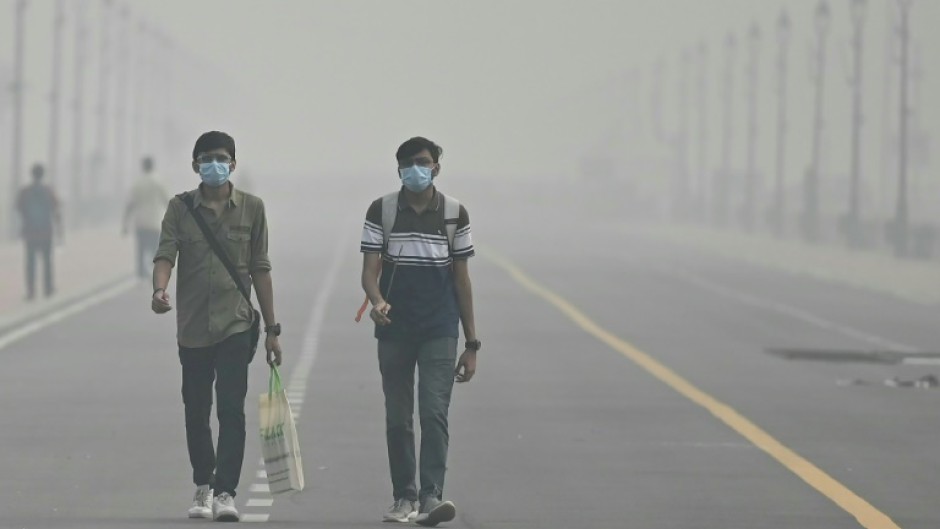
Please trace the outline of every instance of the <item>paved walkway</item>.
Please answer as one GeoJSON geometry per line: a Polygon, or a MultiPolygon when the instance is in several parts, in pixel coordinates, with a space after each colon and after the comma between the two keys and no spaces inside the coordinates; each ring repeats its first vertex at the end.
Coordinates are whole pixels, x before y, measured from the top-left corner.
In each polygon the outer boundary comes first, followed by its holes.
{"type": "Polygon", "coordinates": [[[41,266],[37,271],[37,300],[29,302],[25,298],[25,259],[22,241],[10,242],[0,245],[0,259],[3,280],[0,280],[0,328],[7,327],[101,289],[133,275],[133,257],[134,241],[132,236],[122,237],[119,228],[113,224],[102,227],[90,228],[66,235],[64,243],[57,245],[54,251],[54,263],[56,294],[50,298],[41,298],[41,266]]]}

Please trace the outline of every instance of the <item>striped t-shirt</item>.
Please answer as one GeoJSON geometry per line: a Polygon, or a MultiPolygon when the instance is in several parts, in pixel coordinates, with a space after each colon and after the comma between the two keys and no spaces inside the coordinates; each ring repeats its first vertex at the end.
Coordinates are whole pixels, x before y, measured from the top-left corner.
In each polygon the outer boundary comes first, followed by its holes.
{"type": "Polygon", "coordinates": [[[453,260],[468,259],[474,255],[468,212],[464,206],[460,206],[453,247],[449,248],[445,227],[443,195],[435,189],[434,195],[427,209],[419,214],[406,202],[403,191],[399,194],[398,209],[394,226],[391,231],[387,250],[384,246],[382,222],[382,198],[373,202],[367,212],[361,239],[361,253],[383,253],[383,265],[380,283],[381,292],[392,308],[389,314],[392,324],[382,327],[376,326],[375,335],[377,339],[410,340],[421,341],[434,338],[458,337],[459,314],[452,266],[453,260]],[[392,291],[388,291],[396,261],[392,291]]]}

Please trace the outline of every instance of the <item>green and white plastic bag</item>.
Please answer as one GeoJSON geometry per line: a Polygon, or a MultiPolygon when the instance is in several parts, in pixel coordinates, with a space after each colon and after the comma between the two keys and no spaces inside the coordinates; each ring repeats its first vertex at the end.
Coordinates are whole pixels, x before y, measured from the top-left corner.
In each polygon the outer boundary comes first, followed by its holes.
{"type": "Polygon", "coordinates": [[[260,396],[259,414],[261,449],[271,493],[276,494],[292,491],[300,491],[304,489],[304,476],[298,436],[286,392],[282,386],[280,375],[276,367],[272,365],[269,383],[269,392],[260,396]]]}

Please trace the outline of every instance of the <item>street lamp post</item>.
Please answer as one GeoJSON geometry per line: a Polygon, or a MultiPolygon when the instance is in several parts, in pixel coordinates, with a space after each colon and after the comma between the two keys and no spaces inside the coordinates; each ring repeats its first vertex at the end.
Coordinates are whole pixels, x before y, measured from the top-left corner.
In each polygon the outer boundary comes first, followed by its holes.
{"type": "Polygon", "coordinates": [[[150,59],[151,48],[150,41],[150,27],[142,20],[138,22],[134,48],[135,54],[134,60],[135,68],[134,82],[135,86],[134,91],[132,136],[131,141],[132,145],[131,150],[135,160],[139,160],[143,153],[145,142],[145,116],[147,99],[146,94],[151,90],[152,78],[152,65],[150,59]]]}
{"type": "Polygon", "coordinates": [[[686,48],[681,55],[679,83],[679,109],[680,115],[678,136],[676,140],[676,147],[678,163],[678,175],[681,180],[680,187],[680,200],[683,215],[687,216],[691,214],[694,192],[694,187],[689,166],[690,111],[690,92],[689,83],[692,61],[691,52],[686,48]]]}
{"type": "Polygon", "coordinates": [[[53,39],[52,84],[50,95],[50,121],[48,167],[49,180],[56,183],[60,178],[58,164],[60,128],[61,94],[62,51],[64,18],[64,0],[56,0],[54,16],[53,39]]]}
{"type": "Polygon", "coordinates": [[[787,96],[788,52],[791,29],[791,24],[789,16],[786,11],[781,11],[777,23],[778,45],[777,74],[777,125],[774,204],[773,213],[773,222],[775,235],[782,238],[785,233],[785,168],[788,124],[787,123],[787,96]]]}
{"type": "Polygon", "coordinates": [[[900,11],[898,34],[900,42],[900,83],[899,106],[900,122],[899,126],[898,179],[898,185],[896,209],[893,234],[894,251],[896,256],[903,257],[908,255],[909,218],[908,193],[908,123],[910,114],[908,89],[910,68],[910,10],[912,6],[912,0],[897,0],[900,11]]]}
{"type": "Polygon", "coordinates": [[[107,182],[107,136],[108,132],[107,121],[107,110],[109,98],[110,62],[110,11],[112,0],[100,0],[101,12],[99,33],[100,37],[99,79],[98,90],[97,127],[96,150],[95,159],[96,163],[92,175],[93,181],[90,186],[93,197],[98,200],[101,196],[101,182],[107,182]]]}
{"type": "Polygon", "coordinates": [[[733,123],[734,117],[734,62],[737,44],[735,36],[729,32],[725,42],[726,58],[724,81],[724,99],[723,103],[724,117],[722,140],[722,157],[721,168],[716,179],[716,188],[714,193],[716,204],[716,220],[718,224],[724,224],[726,220],[729,200],[732,160],[733,123]]]}
{"type": "Polygon", "coordinates": [[[72,226],[80,224],[82,217],[81,213],[82,201],[85,193],[84,120],[85,113],[84,109],[85,101],[84,97],[86,58],[86,50],[87,30],[83,14],[84,6],[76,1],[74,13],[75,28],[74,57],[74,66],[73,70],[74,78],[72,148],[73,159],[70,170],[71,174],[70,183],[71,210],[72,226]]]}
{"type": "Polygon", "coordinates": [[[707,94],[707,64],[708,54],[706,45],[703,41],[698,47],[698,57],[699,61],[697,99],[698,112],[697,129],[697,160],[698,182],[698,211],[702,216],[707,218],[709,199],[709,184],[710,180],[707,162],[707,137],[708,133],[707,94]]]}
{"type": "Polygon", "coordinates": [[[128,161],[127,156],[127,139],[126,132],[128,117],[129,82],[128,82],[130,65],[128,60],[129,54],[129,33],[127,29],[130,15],[127,5],[121,5],[118,9],[120,24],[118,56],[115,69],[116,74],[115,119],[115,167],[116,189],[118,193],[122,193],[127,182],[128,161]]]}
{"type": "Polygon", "coordinates": [[[850,247],[856,248],[862,245],[863,239],[860,227],[860,215],[861,153],[861,135],[863,124],[862,98],[863,82],[863,37],[867,0],[850,0],[853,29],[853,72],[850,80],[853,92],[853,101],[850,182],[849,209],[846,226],[846,238],[850,247]]]}
{"type": "Polygon", "coordinates": [[[755,226],[755,221],[758,196],[760,192],[756,163],[756,156],[758,129],[758,87],[759,65],[759,48],[761,35],[759,27],[755,21],[749,30],[748,35],[749,50],[748,77],[748,127],[747,150],[747,180],[745,186],[745,197],[743,221],[746,230],[753,230],[755,226]]]}
{"type": "Polygon", "coordinates": [[[13,104],[12,143],[10,185],[11,189],[10,200],[10,235],[14,235],[16,223],[16,208],[14,207],[21,183],[22,175],[24,88],[24,44],[26,0],[17,0],[15,4],[14,57],[14,67],[12,87],[13,104]]]}
{"type": "Polygon", "coordinates": [[[155,32],[154,71],[156,78],[155,85],[159,88],[152,93],[154,97],[152,103],[156,111],[156,118],[152,124],[154,148],[163,156],[167,156],[169,152],[168,127],[172,121],[171,117],[173,112],[172,102],[172,90],[174,83],[172,75],[172,58],[174,47],[173,42],[163,31],[155,32]]]}
{"type": "Polygon", "coordinates": [[[816,84],[815,95],[815,111],[813,123],[811,164],[807,172],[804,184],[804,209],[802,221],[803,235],[805,240],[809,242],[817,242],[819,238],[821,145],[824,126],[823,114],[826,47],[826,39],[830,28],[831,16],[827,0],[820,0],[815,13],[816,31],[816,54],[814,79],[816,84]]]}

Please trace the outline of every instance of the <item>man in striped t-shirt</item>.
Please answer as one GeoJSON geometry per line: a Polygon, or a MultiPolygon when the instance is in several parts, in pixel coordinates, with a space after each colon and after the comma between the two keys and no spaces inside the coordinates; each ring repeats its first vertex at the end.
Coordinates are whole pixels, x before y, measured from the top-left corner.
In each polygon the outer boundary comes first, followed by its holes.
{"type": "Polygon", "coordinates": [[[467,382],[473,377],[480,343],[476,336],[468,261],[474,254],[468,213],[462,205],[456,208],[455,218],[445,218],[452,200],[438,191],[432,181],[439,174],[442,149],[430,140],[416,136],[402,144],[396,154],[402,187],[397,196],[375,200],[367,211],[360,248],[364,255],[362,285],[372,305],[370,316],[374,322],[385,398],[387,439],[394,503],[384,519],[393,522],[416,521],[419,525],[433,526],[455,518],[455,506],[442,498],[448,446],[448,410],[454,381],[467,382]],[[416,464],[413,422],[414,404],[414,379],[416,365],[419,373],[418,401],[421,429],[420,492],[415,485],[416,464]],[[466,344],[463,354],[457,359],[458,325],[462,321],[466,344]]]}

